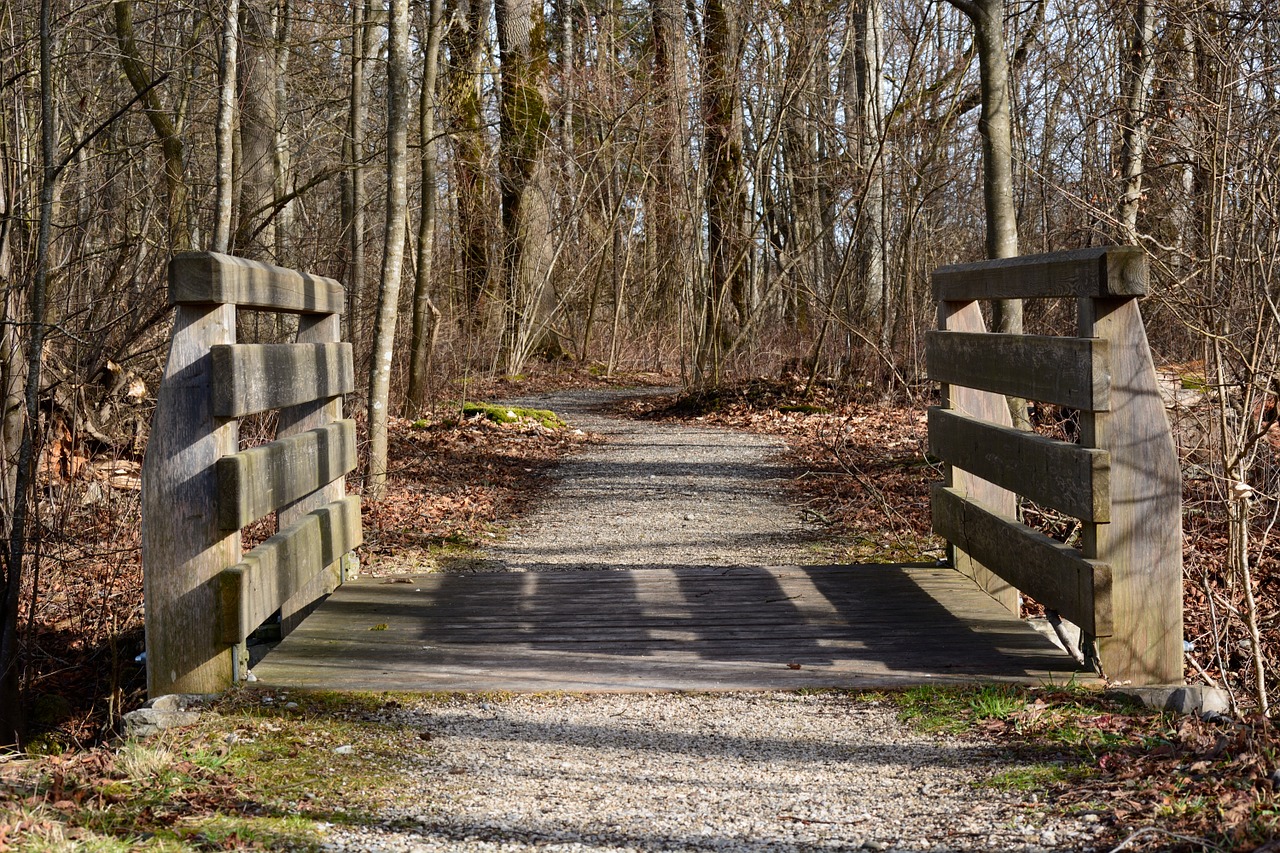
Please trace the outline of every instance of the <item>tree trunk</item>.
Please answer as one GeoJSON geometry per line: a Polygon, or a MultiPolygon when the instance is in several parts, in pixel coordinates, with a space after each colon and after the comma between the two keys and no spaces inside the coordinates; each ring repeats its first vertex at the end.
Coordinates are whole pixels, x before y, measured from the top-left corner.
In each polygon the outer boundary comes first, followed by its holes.
{"type": "Polygon", "coordinates": [[[880,0],[858,0],[853,9],[854,48],[852,55],[857,103],[855,112],[858,164],[865,186],[861,212],[858,218],[858,276],[862,289],[861,310],[878,331],[876,338],[882,347],[888,344],[889,314],[886,287],[884,164],[883,147],[885,138],[883,16],[880,0]]]}
{"type": "Polygon", "coordinates": [[[239,30],[239,0],[226,0],[220,73],[216,147],[216,204],[212,251],[225,253],[230,250],[233,221],[233,158],[239,30]]]}
{"type": "Polygon", "coordinates": [[[41,0],[39,26],[39,58],[42,176],[40,188],[34,277],[28,297],[30,310],[25,391],[25,422],[19,447],[12,521],[5,553],[3,602],[0,606],[0,745],[21,745],[25,733],[21,696],[21,674],[17,627],[26,552],[27,517],[35,470],[33,425],[38,423],[41,363],[45,332],[45,306],[49,270],[55,188],[58,175],[58,139],[52,75],[52,0],[41,0]]]}
{"type": "Polygon", "coordinates": [[[249,258],[275,260],[276,228],[273,205],[276,191],[275,163],[275,136],[280,114],[277,98],[277,66],[272,35],[272,11],[265,6],[275,0],[250,0],[242,5],[243,54],[240,62],[238,86],[241,100],[240,120],[241,180],[238,226],[234,242],[236,254],[249,258]]]}
{"type": "MultiPolygon", "coordinates": [[[[1014,197],[1013,176],[1011,86],[1009,61],[1004,35],[1004,0],[947,0],[971,19],[978,49],[980,72],[981,112],[979,127],[983,145],[983,177],[987,254],[990,259],[1010,258],[1018,255],[1017,211],[1014,197]]],[[[1023,330],[1023,308],[1021,300],[994,300],[992,306],[994,332],[1020,334],[1023,330]]],[[[1014,425],[1021,429],[1030,429],[1025,401],[1009,397],[1009,406],[1014,425]]]]}
{"type": "Polygon", "coordinates": [[[742,221],[745,205],[742,171],[742,119],[739,105],[741,41],[732,11],[723,0],[706,0],[704,9],[703,78],[703,104],[706,212],[709,265],[704,303],[699,357],[697,361],[700,382],[715,385],[719,382],[720,360],[731,336],[723,323],[730,303],[736,311],[738,322],[745,323],[748,314],[745,298],[746,279],[742,261],[742,221]]]}
{"type": "Polygon", "coordinates": [[[387,472],[387,427],[391,373],[407,225],[407,136],[409,112],[408,44],[408,0],[390,0],[387,58],[387,97],[388,117],[387,140],[386,242],[382,266],[379,298],[369,376],[368,422],[369,426],[369,454],[366,493],[372,500],[381,500],[385,491],[387,472]]]}
{"type": "Polygon", "coordinates": [[[167,196],[168,231],[170,247],[173,252],[189,251],[193,245],[188,207],[189,188],[187,183],[185,165],[185,146],[178,123],[162,105],[153,80],[144,65],[134,32],[132,14],[133,0],[114,0],[114,19],[121,64],[126,77],[141,100],[147,117],[161,145],[164,159],[164,177],[167,196]]]}
{"type": "Polygon", "coordinates": [[[697,256],[690,226],[689,207],[685,188],[688,184],[686,111],[689,97],[687,52],[683,4],[678,0],[652,0],[654,120],[650,128],[653,178],[647,188],[646,218],[652,223],[646,228],[646,237],[655,242],[655,262],[658,303],[662,310],[672,310],[680,301],[690,280],[690,261],[697,256]]]}
{"type": "Polygon", "coordinates": [[[478,332],[482,325],[480,311],[489,273],[488,255],[489,239],[489,193],[486,166],[487,153],[484,132],[481,84],[491,0],[453,0],[448,17],[452,22],[447,40],[450,63],[445,88],[451,135],[454,145],[454,177],[463,300],[471,331],[478,332]]]}
{"type": "Polygon", "coordinates": [[[361,353],[363,342],[363,298],[366,290],[365,209],[366,198],[364,174],[365,140],[364,128],[367,120],[366,75],[366,59],[371,30],[368,0],[357,0],[352,5],[352,58],[350,76],[347,129],[344,141],[344,161],[348,167],[344,217],[344,230],[347,240],[345,281],[348,297],[346,324],[347,338],[356,354],[361,353]]]}
{"type": "Polygon", "coordinates": [[[419,412],[424,407],[439,325],[440,312],[432,298],[432,281],[436,216],[437,144],[435,138],[435,114],[438,104],[436,91],[440,42],[444,25],[442,0],[430,0],[427,12],[423,78],[419,104],[421,147],[421,211],[418,232],[418,261],[415,276],[411,344],[411,356],[407,407],[410,412],[419,412]]]}
{"type": "Polygon", "coordinates": [[[1117,214],[1120,240],[1135,245],[1139,242],[1137,222],[1143,189],[1144,164],[1149,128],[1147,105],[1155,69],[1154,56],[1156,15],[1154,5],[1150,0],[1137,0],[1126,53],[1122,60],[1122,99],[1121,194],[1117,214]]]}
{"type": "Polygon", "coordinates": [[[270,214],[276,217],[274,251],[276,263],[288,267],[296,266],[291,246],[295,202],[288,200],[292,168],[286,117],[288,113],[288,70],[291,47],[290,43],[292,24],[291,0],[277,0],[272,19],[275,101],[277,116],[272,132],[272,162],[274,203],[270,214]]]}
{"type": "Polygon", "coordinates": [[[558,353],[559,345],[551,335],[539,342],[545,317],[546,269],[539,256],[546,248],[546,204],[536,183],[551,124],[544,91],[543,70],[546,64],[546,43],[542,36],[541,7],[527,0],[499,0],[496,6],[496,20],[501,62],[499,97],[499,176],[502,224],[501,270],[505,314],[502,349],[507,373],[518,373],[532,350],[542,345],[558,353]]]}

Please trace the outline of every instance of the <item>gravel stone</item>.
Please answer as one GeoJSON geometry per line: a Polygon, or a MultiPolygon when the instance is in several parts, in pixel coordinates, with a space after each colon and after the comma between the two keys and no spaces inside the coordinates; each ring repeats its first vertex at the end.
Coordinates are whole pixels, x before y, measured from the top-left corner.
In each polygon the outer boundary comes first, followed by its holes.
{"type": "Polygon", "coordinates": [[[786,444],[774,437],[736,431],[622,419],[603,410],[635,392],[573,391],[512,401],[514,405],[551,409],[571,424],[604,436],[607,442],[562,461],[554,476],[551,496],[507,540],[489,545],[482,566],[489,571],[562,571],[684,566],[749,566],[810,564],[819,558],[811,544],[820,540],[821,529],[804,521],[797,510],[782,500],[782,485],[796,473],[780,456],[786,444]]]}
{"type": "MultiPolygon", "coordinates": [[[[422,732],[420,754],[406,755],[388,785],[404,795],[364,826],[334,825],[326,831],[325,846],[334,851],[814,851],[1088,851],[1099,849],[1106,826],[1095,816],[1050,819],[1027,794],[980,788],[981,781],[1017,763],[994,746],[917,733],[901,723],[891,703],[836,693],[768,693],[532,695],[426,701],[382,710],[377,721],[422,732]]],[[[781,483],[793,473],[778,459],[782,444],[769,436],[609,418],[599,409],[624,393],[570,392],[511,403],[554,410],[576,427],[603,434],[608,442],[570,458],[559,467],[552,495],[513,536],[488,547],[478,571],[541,571],[718,565],[777,566],[813,562],[818,533],[781,499],[781,483]]]]}
{"type": "Polygon", "coordinates": [[[383,712],[382,722],[432,732],[403,784],[406,805],[388,807],[371,828],[333,827],[326,836],[327,849],[349,851],[525,850],[602,851],[726,850],[739,851],[893,850],[910,851],[985,851],[1094,850],[1103,827],[1085,819],[1046,818],[1026,797],[974,787],[990,776],[1017,763],[990,745],[916,733],[900,723],[890,703],[841,695],[772,693],[702,695],[664,694],[518,697],[499,702],[462,699],[383,712]]]}

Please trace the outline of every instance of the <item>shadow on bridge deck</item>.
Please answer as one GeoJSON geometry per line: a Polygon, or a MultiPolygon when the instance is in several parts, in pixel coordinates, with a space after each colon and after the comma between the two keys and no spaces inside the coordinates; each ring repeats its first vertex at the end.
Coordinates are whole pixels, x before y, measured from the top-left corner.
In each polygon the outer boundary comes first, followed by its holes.
{"type": "Polygon", "coordinates": [[[674,567],[620,571],[533,572],[356,579],[340,588],[253,670],[264,686],[377,691],[696,691],[817,688],[869,689],[927,683],[993,681],[1032,683],[1070,680],[1077,672],[1070,658],[951,569],[931,567],[874,565],[779,567],[674,567]]]}

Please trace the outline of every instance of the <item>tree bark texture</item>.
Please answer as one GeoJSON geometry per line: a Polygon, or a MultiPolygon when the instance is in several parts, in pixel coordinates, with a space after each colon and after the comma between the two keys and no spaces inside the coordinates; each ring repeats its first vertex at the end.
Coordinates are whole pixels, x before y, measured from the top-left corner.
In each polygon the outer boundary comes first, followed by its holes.
{"type": "Polygon", "coordinates": [[[542,345],[558,351],[558,342],[542,338],[547,270],[542,254],[548,249],[547,208],[540,166],[551,128],[551,118],[545,95],[548,56],[541,7],[528,0],[498,0],[495,9],[501,64],[499,95],[499,180],[502,225],[501,270],[504,304],[503,353],[506,372],[518,373],[535,346],[542,345]]]}
{"type": "Polygon", "coordinates": [[[476,333],[482,325],[481,304],[489,276],[489,188],[487,168],[488,152],[484,131],[481,96],[482,72],[492,0],[450,0],[446,10],[451,23],[445,42],[450,59],[445,84],[445,106],[449,119],[449,134],[453,144],[454,193],[455,197],[464,312],[470,331],[476,333]]]}
{"type": "Polygon", "coordinates": [[[704,35],[702,50],[705,196],[709,265],[702,311],[698,366],[702,382],[719,383],[720,360],[732,336],[724,321],[731,307],[739,324],[746,323],[749,311],[742,239],[742,222],[745,209],[739,67],[743,48],[733,9],[722,0],[706,0],[703,19],[704,35]]]}
{"type": "Polygon", "coordinates": [[[163,172],[167,197],[167,213],[170,248],[174,253],[192,249],[192,229],[189,210],[189,190],[185,160],[186,155],[180,114],[172,114],[163,105],[157,90],[157,84],[142,59],[133,25],[133,0],[115,0],[113,4],[115,29],[121,64],[127,78],[142,102],[145,113],[161,145],[164,162],[163,172]]]}
{"type": "Polygon", "coordinates": [[[369,437],[369,458],[365,492],[374,500],[380,500],[385,492],[387,472],[387,423],[390,398],[390,384],[407,227],[407,145],[409,110],[408,39],[408,0],[390,0],[387,61],[388,113],[387,147],[386,236],[369,378],[368,411],[369,437]]]}
{"type": "Polygon", "coordinates": [[[418,258],[415,276],[412,323],[409,384],[406,407],[412,413],[420,412],[425,403],[439,327],[440,311],[432,298],[435,240],[437,192],[436,188],[438,147],[435,137],[435,114],[438,107],[437,84],[439,51],[444,22],[444,0],[429,0],[426,12],[422,86],[419,97],[421,194],[421,208],[418,231],[418,258]]]}

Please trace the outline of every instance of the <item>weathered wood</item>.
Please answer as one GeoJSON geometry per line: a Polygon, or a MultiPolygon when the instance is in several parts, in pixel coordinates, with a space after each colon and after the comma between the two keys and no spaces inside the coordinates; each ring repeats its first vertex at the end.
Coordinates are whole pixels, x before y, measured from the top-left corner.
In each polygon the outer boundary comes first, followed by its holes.
{"type": "Polygon", "coordinates": [[[1106,341],[1088,338],[1071,338],[1044,336],[977,334],[952,331],[932,331],[926,334],[926,361],[929,378],[935,381],[1090,411],[1101,411],[1109,408],[1110,388],[1106,341]]]}
{"type": "MultiPolygon", "coordinates": [[[[944,406],[999,426],[1012,427],[1012,421],[1006,398],[1000,394],[959,384],[943,384],[944,406]]],[[[948,552],[953,566],[1013,613],[1019,613],[1020,603],[1017,589],[983,565],[979,558],[953,542],[948,552]]],[[[964,470],[947,466],[947,483],[973,496],[998,511],[1013,515],[1016,510],[1016,494],[964,470]]],[[[978,302],[942,302],[939,307],[939,327],[944,330],[981,335],[987,331],[978,302]]]]}
{"type": "Polygon", "coordinates": [[[241,532],[220,530],[215,502],[217,491],[215,462],[237,448],[237,423],[220,420],[210,406],[213,379],[209,345],[234,341],[235,312],[231,305],[180,305],[176,311],[168,360],[159,389],[142,471],[142,551],[144,578],[148,694],[154,696],[170,693],[209,693],[224,690],[233,678],[232,646],[218,642],[218,596],[215,577],[240,558],[241,532]]]}
{"type": "Polygon", "coordinates": [[[308,513],[289,527],[272,536],[246,554],[239,563],[222,572],[219,578],[222,620],[222,639],[228,643],[238,642],[246,637],[299,590],[308,584],[317,574],[362,543],[359,497],[352,496],[308,513]]]}
{"type": "Polygon", "coordinates": [[[203,304],[230,304],[238,307],[294,313],[341,314],[344,308],[345,292],[341,284],[335,280],[263,263],[211,252],[178,254],[170,261],[169,300],[171,305],[190,303],[203,304]]]}
{"type": "Polygon", "coordinates": [[[1083,332],[1109,340],[1113,393],[1112,411],[1099,422],[1092,443],[1111,452],[1112,522],[1088,531],[1095,540],[1084,545],[1113,568],[1112,598],[1115,615],[1115,633],[1100,643],[1101,658],[1108,677],[1140,684],[1179,683],[1183,679],[1181,473],[1137,301],[1133,300],[1095,300],[1082,308],[1083,332]]]}
{"type": "Polygon", "coordinates": [[[341,419],[341,395],[355,388],[350,346],[339,342],[343,289],[334,281],[226,256],[192,254],[171,262],[170,296],[178,306],[169,366],[161,386],[144,473],[144,574],[146,579],[149,692],[218,692],[244,673],[243,638],[278,609],[284,622],[295,617],[337,584],[350,551],[360,540],[359,500],[344,500],[343,475],[355,466],[354,427],[341,419]],[[299,344],[239,347],[235,342],[236,306],[299,313],[299,344]],[[277,442],[237,455],[237,417],[280,407],[277,442]],[[240,526],[276,509],[282,531],[242,560],[240,526]],[[234,620],[223,615],[223,600],[228,588],[235,599],[234,620]]]}
{"type": "Polygon", "coordinates": [[[351,346],[344,343],[319,343],[315,344],[239,344],[216,346],[212,351],[214,375],[213,396],[214,413],[219,417],[236,418],[272,409],[295,406],[318,400],[326,400],[354,391],[354,372],[351,346]]]}
{"type": "Polygon", "coordinates": [[[625,571],[416,576],[411,578],[365,578],[345,584],[254,669],[261,686],[364,690],[573,690],[592,691],[865,688],[992,680],[1032,683],[1077,677],[1070,658],[952,570],[931,567],[809,566],[653,569],[625,571]],[[707,619],[707,608],[713,605],[724,617],[707,619]]]}
{"type": "Polygon", "coordinates": [[[1115,246],[1019,257],[943,267],[935,271],[932,278],[934,297],[940,301],[956,301],[996,299],[1023,299],[1045,297],[1075,297],[1082,298],[1133,297],[1146,295],[1148,288],[1146,256],[1139,247],[1115,246]]]}
{"type": "Polygon", "coordinates": [[[1104,522],[1109,520],[1111,505],[1109,486],[1110,457],[1106,451],[1083,447],[1034,434],[997,426],[951,411],[934,407],[929,410],[928,432],[930,453],[953,465],[1038,503],[1086,521],[1104,522]]]}
{"type": "Polygon", "coordinates": [[[1079,552],[1019,523],[1011,516],[994,512],[956,490],[935,483],[932,495],[933,527],[938,533],[971,553],[980,554],[986,566],[1037,600],[1055,609],[1063,616],[1096,637],[1112,634],[1111,569],[1107,564],[1084,558],[1079,552]]]}
{"type": "MultiPolygon", "coordinates": [[[[295,628],[317,603],[356,571],[356,555],[348,553],[325,569],[288,599],[280,603],[281,632],[286,635],[295,628]]],[[[284,438],[343,418],[343,402],[341,396],[304,403],[278,412],[277,436],[284,438]]],[[[280,509],[278,517],[280,528],[287,527],[312,510],[342,499],[345,495],[345,482],[339,478],[312,494],[280,509]]],[[[297,344],[321,344],[341,342],[341,323],[338,314],[301,316],[296,340],[297,344]]]]}
{"type": "Polygon", "coordinates": [[[272,512],[301,500],[354,469],[357,463],[354,421],[343,420],[219,459],[217,463],[219,520],[223,530],[241,528],[272,512]]]}

